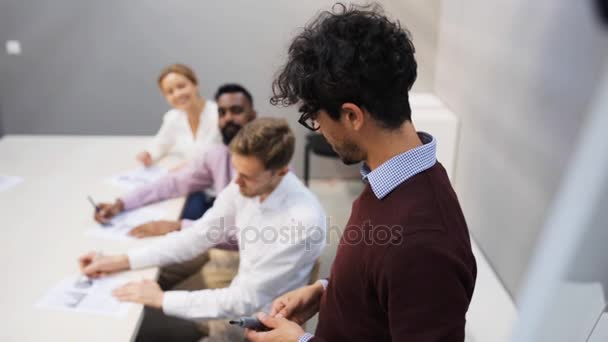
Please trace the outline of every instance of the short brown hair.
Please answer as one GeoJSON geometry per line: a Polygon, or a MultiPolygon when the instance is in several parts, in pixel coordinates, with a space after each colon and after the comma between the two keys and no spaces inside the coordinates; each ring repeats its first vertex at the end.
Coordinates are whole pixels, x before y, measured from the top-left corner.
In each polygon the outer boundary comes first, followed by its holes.
{"type": "Polygon", "coordinates": [[[183,64],[175,63],[164,68],[161,72],[158,78],[157,82],[160,88],[161,87],[161,83],[164,78],[170,73],[176,73],[181,75],[185,77],[191,81],[194,85],[198,85],[197,78],[193,70],[189,67],[183,64]]]}
{"type": "Polygon", "coordinates": [[[295,137],[286,120],[275,118],[260,118],[251,122],[244,126],[231,142],[230,147],[231,152],[237,154],[245,156],[254,156],[261,160],[266,170],[276,170],[284,167],[288,165],[294,153],[295,137]]]}

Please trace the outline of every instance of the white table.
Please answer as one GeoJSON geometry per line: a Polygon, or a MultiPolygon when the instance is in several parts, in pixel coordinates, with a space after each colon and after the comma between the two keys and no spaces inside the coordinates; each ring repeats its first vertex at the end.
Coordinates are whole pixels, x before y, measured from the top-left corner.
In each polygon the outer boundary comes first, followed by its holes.
{"type": "MultiPolygon", "coordinates": [[[[103,182],[113,173],[138,167],[133,157],[151,139],[146,137],[21,136],[8,136],[0,138],[0,174],[23,176],[25,181],[15,187],[0,193],[0,237],[0,258],[2,277],[0,284],[0,341],[128,341],[134,338],[142,313],[142,305],[134,305],[125,319],[96,315],[42,310],[35,308],[35,303],[52,287],[65,277],[78,272],[77,257],[88,250],[101,250],[105,253],[122,252],[129,247],[144,243],[150,243],[151,239],[124,242],[100,239],[84,235],[84,231],[93,224],[93,208],[86,198],[89,194],[97,201],[111,201],[125,191],[103,182]]],[[[168,219],[177,219],[183,200],[177,199],[156,204],[166,209],[168,219]]],[[[135,279],[147,278],[156,279],[158,268],[128,272],[135,279]]]]}

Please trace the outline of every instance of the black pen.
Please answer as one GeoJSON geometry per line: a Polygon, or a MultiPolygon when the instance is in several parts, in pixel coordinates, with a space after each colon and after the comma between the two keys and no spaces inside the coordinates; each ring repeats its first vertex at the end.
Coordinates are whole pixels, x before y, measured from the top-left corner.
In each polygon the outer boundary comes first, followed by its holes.
{"type": "MultiPolygon", "coordinates": [[[[91,196],[87,196],[88,200],[93,206],[94,208],[96,213],[98,213],[101,209],[95,202],[92,198],[91,196]]],[[[112,226],[112,223],[108,221],[109,222],[102,223],[100,224],[104,227],[108,227],[112,226]]]]}
{"type": "Polygon", "coordinates": [[[271,330],[271,329],[267,327],[256,318],[254,317],[244,317],[234,320],[230,320],[229,323],[233,325],[237,325],[244,328],[250,329],[256,331],[267,331],[271,330]]]}
{"type": "Polygon", "coordinates": [[[87,196],[88,200],[93,206],[95,210],[95,212],[99,212],[100,211],[100,207],[95,203],[91,196],[87,196]]]}

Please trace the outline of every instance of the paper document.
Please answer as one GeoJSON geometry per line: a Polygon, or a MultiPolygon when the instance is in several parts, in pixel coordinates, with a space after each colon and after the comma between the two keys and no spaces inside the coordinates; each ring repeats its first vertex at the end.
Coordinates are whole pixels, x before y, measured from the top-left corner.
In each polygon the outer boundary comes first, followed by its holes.
{"type": "Polygon", "coordinates": [[[135,239],[128,235],[129,231],[142,224],[152,221],[160,220],[165,217],[165,211],[161,209],[149,208],[142,208],[130,211],[124,212],[114,217],[109,224],[103,225],[96,223],[93,227],[86,231],[87,235],[104,238],[118,240],[124,240],[135,239]]]}
{"type": "Polygon", "coordinates": [[[123,285],[130,280],[123,276],[112,276],[96,279],[89,279],[82,275],[74,275],[63,280],[48,292],[35,306],[40,309],[45,309],[78,312],[79,313],[99,314],[120,317],[126,316],[132,304],[125,302],[121,302],[114,298],[111,293],[115,289],[123,285]]]}
{"type": "Polygon", "coordinates": [[[115,186],[130,190],[138,187],[152,182],[165,175],[168,171],[158,166],[152,166],[148,167],[143,167],[133,170],[122,172],[112,176],[106,181],[115,186]]]}
{"type": "Polygon", "coordinates": [[[23,181],[23,178],[21,177],[12,176],[0,175],[0,192],[3,191],[7,190],[15,186],[23,181]]]}

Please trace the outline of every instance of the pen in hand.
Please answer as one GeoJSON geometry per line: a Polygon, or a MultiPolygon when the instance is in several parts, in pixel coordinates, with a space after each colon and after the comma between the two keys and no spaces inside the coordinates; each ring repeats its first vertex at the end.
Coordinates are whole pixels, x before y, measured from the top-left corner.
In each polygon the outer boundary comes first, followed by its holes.
{"type": "Polygon", "coordinates": [[[88,201],[91,203],[95,210],[95,212],[99,212],[100,211],[100,207],[95,203],[91,196],[87,196],[88,201]]]}
{"type": "MultiPolygon", "coordinates": [[[[94,208],[95,209],[95,213],[99,213],[100,210],[101,212],[101,207],[95,203],[95,202],[90,195],[86,197],[88,200],[94,208]]],[[[112,226],[112,223],[109,221],[105,222],[100,222],[101,225],[105,227],[112,226]]]]}
{"type": "MultiPolygon", "coordinates": [[[[74,285],[75,287],[82,288],[86,288],[92,286],[94,277],[92,276],[87,276],[87,275],[83,273],[76,281],[74,285]]],[[[80,259],[81,267],[81,269],[93,263],[99,258],[103,256],[102,252],[97,250],[87,263],[86,259],[80,259]]]]}

